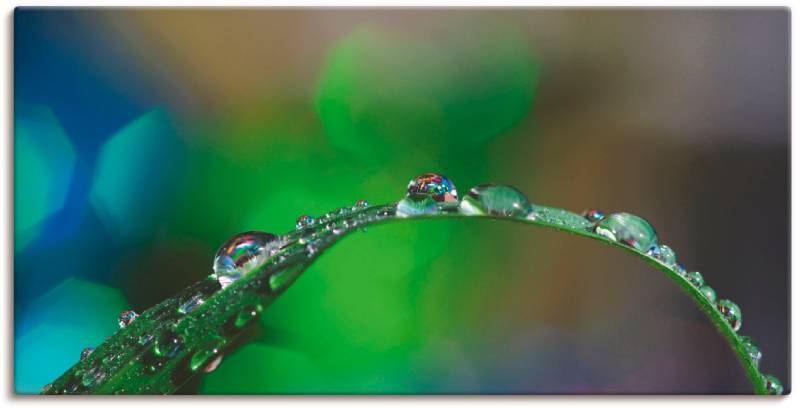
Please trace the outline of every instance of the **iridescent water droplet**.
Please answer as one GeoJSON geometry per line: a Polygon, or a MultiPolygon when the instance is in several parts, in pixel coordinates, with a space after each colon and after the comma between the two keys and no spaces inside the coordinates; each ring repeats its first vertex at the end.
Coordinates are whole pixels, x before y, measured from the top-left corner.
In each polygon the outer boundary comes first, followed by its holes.
{"type": "Polygon", "coordinates": [[[224,288],[237,280],[264,262],[280,245],[280,238],[274,234],[250,231],[234,236],[222,245],[215,256],[213,268],[220,285],[224,288]]]}
{"type": "Polygon", "coordinates": [[[458,202],[458,194],[455,186],[448,178],[442,175],[434,173],[426,173],[412,179],[407,186],[407,197],[413,199],[418,200],[429,198],[438,203],[452,203],[454,204],[458,202]]]}
{"type": "Polygon", "coordinates": [[[758,367],[760,363],[762,357],[762,353],[758,347],[755,343],[750,337],[746,336],[741,336],[741,341],[747,354],[755,366],[758,367]]]}
{"type": "Polygon", "coordinates": [[[171,330],[167,330],[157,339],[153,350],[155,355],[159,357],[171,358],[177,355],[182,350],[184,342],[182,337],[178,334],[171,330]]]}
{"type": "Polygon", "coordinates": [[[773,375],[769,374],[763,376],[766,388],[769,395],[783,395],[783,387],[780,381],[773,375]]]}
{"type": "Polygon", "coordinates": [[[300,230],[314,225],[316,221],[317,220],[313,217],[308,215],[302,215],[296,219],[296,229],[300,230]]]}
{"type": "Polygon", "coordinates": [[[641,218],[635,215],[626,213],[614,213],[605,218],[597,224],[595,231],[597,234],[631,247],[640,252],[646,253],[659,244],[656,232],[648,222],[641,218]]]}
{"type": "Polygon", "coordinates": [[[487,214],[500,216],[517,217],[524,217],[533,211],[530,203],[526,196],[514,187],[503,185],[485,184],[470,189],[468,193],[462,200],[459,207],[460,212],[466,214],[487,214]]]}
{"type": "Polygon", "coordinates": [[[594,223],[601,221],[605,217],[605,213],[599,210],[595,209],[591,209],[583,212],[582,216],[587,220],[594,223]]]}
{"type": "Polygon", "coordinates": [[[717,308],[729,324],[734,331],[738,331],[741,327],[742,323],[742,314],[740,308],[734,302],[725,299],[718,301],[717,308]]]}
{"type": "Polygon", "coordinates": [[[352,209],[354,211],[361,209],[363,209],[369,207],[369,203],[368,201],[364,199],[359,199],[355,204],[352,209]]]}
{"type": "Polygon", "coordinates": [[[698,289],[703,295],[708,300],[713,303],[717,301],[717,296],[715,290],[709,286],[705,285],[706,286],[703,286],[698,289]]]}
{"type": "Polygon", "coordinates": [[[696,287],[700,287],[704,285],[704,279],[701,273],[697,271],[692,271],[694,272],[689,272],[686,277],[686,279],[696,287]]]}
{"type": "Polygon", "coordinates": [[[118,318],[118,323],[120,328],[124,328],[131,324],[139,316],[134,310],[128,310],[121,313],[118,318]]]}
{"type": "Polygon", "coordinates": [[[88,357],[95,349],[90,347],[89,347],[82,349],[80,356],[80,361],[82,361],[88,357]]]}

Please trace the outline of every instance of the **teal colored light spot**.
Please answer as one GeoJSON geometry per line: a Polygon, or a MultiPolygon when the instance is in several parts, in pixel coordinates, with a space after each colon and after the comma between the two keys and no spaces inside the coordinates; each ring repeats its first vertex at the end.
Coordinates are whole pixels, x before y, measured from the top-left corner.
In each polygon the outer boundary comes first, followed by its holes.
{"type": "Polygon", "coordinates": [[[124,238],[139,238],[153,232],[159,221],[165,219],[164,206],[170,202],[171,191],[179,187],[177,176],[183,153],[183,146],[178,140],[167,116],[163,111],[156,109],[143,115],[113,135],[102,147],[90,194],[90,202],[100,218],[114,235],[124,238]]]}
{"type": "Polygon", "coordinates": [[[57,119],[50,109],[44,106],[17,104],[15,115],[14,160],[14,217],[15,251],[19,251],[38,236],[38,225],[46,218],[62,208],[66,199],[75,164],[75,151],[57,119]]]}
{"type": "Polygon", "coordinates": [[[488,24],[455,37],[437,35],[415,38],[406,32],[393,32],[378,26],[364,26],[341,39],[331,50],[318,88],[317,108],[329,141],[334,146],[359,154],[362,158],[380,160],[386,155],[396,154],[398,148],[407,150],[409,158],[427,151],[445,154],[460,146],[480,147],[509,129],[529,114],[533,102],[538,68],[530,47],[522,33],[511,28],[488,24]]]}
{"type": "Polygon", "coordinates": [[[101,343],[118,328],[116,319],[120,312],[128,308],[127,302],[119,290],[106,286],[76,279],[69,279],[34,301],[16,320],[14,347],[14,373],[15,389],[22,393],[38,393],[45,384],[49,383],[73,365],[78,362],[81,350],[85,347],[95,347],[101,343]]]}

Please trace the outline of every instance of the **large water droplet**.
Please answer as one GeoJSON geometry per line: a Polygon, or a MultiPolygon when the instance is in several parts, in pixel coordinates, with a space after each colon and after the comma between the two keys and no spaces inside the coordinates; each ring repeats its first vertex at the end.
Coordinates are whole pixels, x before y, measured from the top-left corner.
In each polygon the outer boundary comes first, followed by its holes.
{"type": "Polygon", "coordinates": [[[467,195],[462,200],[459,208],[460,212],[467,214],[486,214],[513,217],[524,217],[532,211],[531,205],[526,196],[514,187],[503,185],[486,184],[471,188],[467,195]]]}
{"type": "Polygon", "coordinates": [[[699,288],[699,290],[703,295],[708,300],[713,303],[716,302],[717,296],[715,290],[709,286],[706,285],[699,288]]]}
{"type": "Polygon", "coordinates": [[[418,200],[428,198],[440,203],[458,203],[458,193],[453,183],[446,177],[442,175],[434,173],[426,173],[412,179],[409,183],[407,189],[407,197],[418,200]]]}
{"type": "Polygon", "coordinates": [[[749,357],[755,366],[758,367],[760,363],[762,357],[762,353],[758,347],[755,343],[750,337],[746,336],[741,336],[741,341],[749,357]]]}
{"type": "Polygon", "coordinates": [[[251,231],[234,236],[222,245],[215,256],[213,268],[220,285],[224,288],[260,265],[280,246],[280,238],[274,234],[251,231]]]}
{"type": "Polygon", "coordinates": [[[128,310],[121,313],[118,318],[118,323],[120,328],[124,328],[131,324],[139,316],[134,310],[128,310]]]}
{"type": "Polygon", "coordinates": [[[740,308],[733,302],[729,300],[724,299],[717,302],[717,308],[729,324],[734,331],[738,331],[741,327],[742,323],[742,314],[740,308]]]}
{"type": "Polygon", "coordinates": [[[773,395],[783,395],[783,387],[780,381],[773,375],[768,374],[763,377],[768,394],[773,395]]]}
{"type": "Polygon", "coordinates": [[[657,234],[651,225],[643,219],[635,215],[626,213],[614,213],[599,222],[595,230],[596,233],[607,238],[624,244],[644,253],[648,252],[658,244],[657,234]]]}

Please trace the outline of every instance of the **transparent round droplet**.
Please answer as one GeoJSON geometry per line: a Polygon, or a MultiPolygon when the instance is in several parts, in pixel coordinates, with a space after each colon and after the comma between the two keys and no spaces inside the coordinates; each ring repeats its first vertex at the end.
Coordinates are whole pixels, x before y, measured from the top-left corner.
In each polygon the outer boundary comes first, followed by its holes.
{"type": "Polygon", "coordinates": [[[308,215],[302,215],[297,218],[296,223],[296,229],[300,230],[314,225],[316,221],[317,220],[313,217],[308,215]]]}
{"type": "Polygon", "coordinates": [[[605,218],[597,224],[595,231],[597,234],[631,247],[640,252],[646,253],[658,245],[658,240],[656,232],[648,222],[641,218],[635,215],[626,213],[614,213],[605,218]]]}
{"type": "Polygon", "coordinates": [[[246,306],[236,317],[234,322],[234,326],[238,329],[242,328],[251,322],[255,320],[259,313],[259,307],[255,306],[246,306]]]}
{"type": "Polygon", "coordinates": [[[762,352],[751,338],[747,336],[742,336],[741,341],[750,359],[757,368],[760,363],[762,356],[762,352]]]}
{"type": "Polygon", "coordinates": [[[458,194],[455,186],[448,178],[442,175],[434,173],[426,173],[412,179],[407,186],[407,197],[413,199],[420,200],[425,198],[429,198],[438,203],[458,203],[458,194]]]}
{"type": "Polygon", "coordinates": [[[213,268],[220,285],[224,288],[251,271],[264,262],[280,245],[280,238],[274,234],[251,231],[234,236],[222,245],[215,256],[213,268]]]}
{"type": "Polygon", "coordinates": [[[741,327],[742,323],[742,314],[740,308],[734,302],[725,299],[718,301],[717,308],[729,324],[734,331],[738,331],[741,327]]]}
{"type": "Polygon", "coordinates": [[[85,348],[81,351],[80,358],[81,361],[87,358],[95,349],[90,347],[86,347],[88,348],[85,348]]]}
{"type": "Polygon", "coordinates": [[[352,209],[354,211],[362,209],[369,207],[369,203],[367,200],[363,199],[361,199],[356,202],[352,209]]]}
{"type": "Polygon", "coordinates": [[[585,219],[591,222],[595,223],[601,221],[604,217],[605,219],[605,213],[602,211],[595,209],[589,209],[591,210],[586,210],[582,215],[585,219]]]}
{"type": "Polygon", "coordinates": [[[439,208],[436,202],[432,199],[428,197],[425,197],[421,199],[414,199],[407,197],[397,203],[396,216],[403,218],[429,214],[435,214],[439,212],[439,208]]]}
{"type": "Polygon", "coordinates": [[[663,263],[671,267],[675,265],[677,260],[676,254],[672,248],[666,245],[659,245],[656,258],[660,260],[663,263]]]}
{"type": "Polygon", "coordinates": [[[459,211],[466,214],[487,214],[500,216],[517,217],[524,217],[533,211],[530,203],[526,196],[514,187],[503,185],[486,184],[471,188],[462,200],[459,207],[459,211]]]}
{"type": "Polygon", "coordinates": [[[780,381],[773,375],[768,374],[763,376],[763,377],[768,394],[773,395],[783,395],[783,387],[780,381]]]}
{"type": "Polygon", "coordinates": [[[717,296],[715,290],[709,286],[706,285],[701,287],[700,286],[699,290],[703,295],[708,300],[713,303],[717,301],[717,296]]]}
{"type": "Polygon", "coordinates": [[[696,287],[700,287],[704,285],[704,279],[701,273],[697,271],[692,271],[694,272],[689,272],[686,276],[687,280],[691,283],[696,287]]]}
{"type": "Polygon", "coordinates": [[[131,324],[139,316],[134,310],[128,310],[121,313],[118,318],[118,323],[120,328],[124,328],[131,324]]]}

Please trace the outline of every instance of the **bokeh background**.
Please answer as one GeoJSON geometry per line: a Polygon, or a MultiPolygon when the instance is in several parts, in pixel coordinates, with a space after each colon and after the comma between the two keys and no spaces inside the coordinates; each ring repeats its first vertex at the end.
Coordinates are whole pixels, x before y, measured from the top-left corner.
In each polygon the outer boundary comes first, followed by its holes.
{"type": "MultiPolygon", "coordinates": [[[[647,218],[690,270],[700,270],[722,298],[734,299],[743,309],[743,333],[753,336],[764,352],[763,371],[779,376],[789,390],[789,194],[789,11],[785,9],[504,9],[394,9],[216,9],[21,9],[14,14],[14,373],[17,392],[35,392],[76,362],[82,348],[99,344],[116,329],[116,318],[123,309],[144,310],[211,272],[212,255],[223,240],[243,230],[290,231],[298,214],[320,214],[363,198],[377,204],[400,199],[411,176],[431,170],[448,175],[463,193],[471,186],[491,181],[517,186],[536,203],[580,211],[587,208],[632,212],[647,218]]],[[[661,274],[628,255],[582,238],[500,222],[428,221],[384,226],[350,237],[321,258],[262,317],[252,341],[226,357],[220,367],[184,392],[218,393],[750,393],[748,384],[730,349],[691,302],[661,274]]]]}

